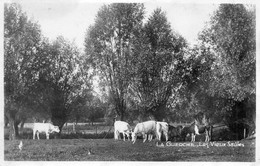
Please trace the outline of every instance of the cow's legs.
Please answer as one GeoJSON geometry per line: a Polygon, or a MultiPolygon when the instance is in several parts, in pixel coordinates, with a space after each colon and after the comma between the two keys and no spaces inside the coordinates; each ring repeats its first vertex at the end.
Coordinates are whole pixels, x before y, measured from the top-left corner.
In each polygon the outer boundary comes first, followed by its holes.
{"type": "Polygon", "coordinates": [[[166,143],[168,140],[168,134],[166,133],[164,133],[166,139],[166,143]]]}
{"type": "Polygon", "coordinates": [[[118,141],[121,137],[120,136],[120,132],[118,131],[116,132],[117,138],[118,141]]]}
{"type": "Polygon", "coordinates": [[[206,137],[205,142],[209,142],[209,134],[208,130],[205,131],[206,137]]]}
{"type": "Polygon", "coordinates": [[[129,133],[125,132],[125,136],[127,136],[128,137],[128,141],[129,141],[129,136],[130,138],[129,133]]]}
{"type": "Polygon", "coordinates": [[[37,131],[33,130],[33,139],[35,139],[35,136],[36,132],[37,131]]]}
{"type": "Polygon", "coordinates": [[[192,133],[191,136],[192,140],[191,138],[191,142],[195,142],[195,138],[196,134],[192,133]]]}
{"type": "Polygon", "coordinates": [[[120,136],[120,135],[119,131],[115,131],[115,139],[118,140],[120,136]]]}
{"type": "Polygon", "coordinates": [[[143,139],[144,137],[143,144],[147,139],[147,134],[143,134],[143,139]]]}
{"type": "Polygon", "coordinates": [[[118,139],[118,135],[116,129],[114,132],[114,139],[117,140],[118,139]]]}
{"type": "Polygon", "coordinates": [[[161,141],[161,132],[158,132],[158,140],[161,141]]]}
{"type": "Polygon", "coordinates": [[[125,141],[125,139],[126,133],[124,132],[122,132],[123,136],[123,140],[125,141]]]}
{"type": "Polygon", "coordinates": [[[37,137],[39,141],[39,132],[37,132],[37,137]]]}
{"type": "Polygon", "coordinates": [[[154,135],[150,134],[147,136],[149,137],[148,140],[151,141],[152,141],[153,136],[154,135]]]}
{"type": "Polygon", "coordinates": [[[49,133],[46,133],[46,139],[49,139],[49,133]]]}

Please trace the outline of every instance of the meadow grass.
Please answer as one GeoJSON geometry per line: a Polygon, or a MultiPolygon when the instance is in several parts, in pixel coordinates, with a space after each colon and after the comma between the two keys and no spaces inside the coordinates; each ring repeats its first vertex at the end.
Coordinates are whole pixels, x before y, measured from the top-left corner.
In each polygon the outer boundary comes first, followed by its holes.
{"type": "MultiPolygon", "coordinates": [[[[239,146],[235,147],[225,146],[220,147],[214,146],[207,147],[203,146],[194,147],[188,146],[166,146],[165,142],[163,147],[156,146],[156,141],[142,143],[141,138],[134,144],[130,141],[126,141],[110,139],[65,139],[35,140],[22,140],[24,145],[21,152],[18,148],[19,140],[15,140],[11,141],[7,140],[4,141],[4,160],[9,161],[86,161],[245,161],[250,162],[255,161],[255,140],[244,140],[240,141],[245,147],[239,146]],[[88,154],[90,149],[91,154],[88,154]]],[[[201,144],[203,142],[196,142],[195,145],[201,144]]],[[[216,143],[226,143],[222,141],[216,143]]]]}

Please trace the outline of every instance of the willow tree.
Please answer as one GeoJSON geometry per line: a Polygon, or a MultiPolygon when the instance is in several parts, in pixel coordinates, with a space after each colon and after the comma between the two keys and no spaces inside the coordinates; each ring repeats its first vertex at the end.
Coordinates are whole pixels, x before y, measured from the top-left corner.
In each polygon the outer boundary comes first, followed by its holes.
{"type": "MultiPolygon", "coordinates": [[[[255,83],[256,72],[255,74],[256,51],[256,43],[255,30],[256,32],[255,12],[255,8],[247,8],[241,4],[222,4],[212,17],[208,27],[204,29],[200,36],[201,45],[212,54],[214,55],[214,61],[211,67],[211,77],[208,78],[208,85],[205,91],[210,97],[220,98],[222,102],[220,111],[217,112],[220,113],[221,109],[225,116],[226,122],[232,130],[240,134],[240,139],[243,132],[243,127],[252,130],[255,128],[255,91],[256,87],[255,83]]],[[[207,54],[203,55],[207,57],[207,54]]]]}
{"type": "Polygon", "coordinates": [[[47,40],[42,47],[42,51],[39,55],[35,61],[34,67],[38,74],[38,78],[37,85],[34,87],[37,88],[39,93],[35,95],[37,97],[39,106],[45,106],[45,114],[48,114],[53,124],[59,126],[60,130],[61,130],[64,124],[74,112],[72,110],[77,109],[81,106],[79,105],[84,105],[88,98],[91,97],[91,86],[89,80],[88,69],[87,65],[85,65],[81,55],[76,45],[60,36],[50,44],[47,40]]]}
{"type": "Polygon", "coordinates": [[[88,61],[96,73],[100,73],[100,78],[105,80],[109,88],[109,93],[116,112],[123,120],[125,118],[126,104],[126,97],[128,88],[132,78],[134,74],[132,70],[133,66],[132,62],[134,57],[133,54],[133,43],[136,39],[142,26],[142,22],[144,17],[144,8],[143,4],[127,3],[115,3],[117,4],[103,5],[98,12],[95,20],[95,24],[89,27],[86,34],[85,43],[85,51],[88,61]]]}
{"type": "Polygon", "coordinates": [[[36,56],[39,50],[41,42],[41,33],[39,25],[28,18],[19,5],[14,3],[10,4],[5,4],[4,9],[4,86],[5,116],[7,116],[9,120],[10,126],[10,139],[14,139],[18,137],[19,134],[18,129],[18,125],[21,119],[25,114],[29,115],[28,111],[31,110],[30,106],[32,103],[33,99],[31,96],[32,88],[36,81],[35,73],[32,67],[34,63],[35,56],[36,56]]]}
{"type": "Polygon", "coordinates": [[[147,118],[149,116],[150,116],[158,120],[166,119],[168,114],[166,108],[169,98],[173,95],[173,91],[181,85],[181,71],[176,70],[177,66],[180,62],[179,58],[183,58],[183,51],[186,47],[186,43],[183,37],[177,33],[173,31],[167,19],[165,11],[164,13],[159,7],[152,14],[144,25],[142,29],[142,34],[135,42],[135,49],[134,51],[136,59],[135,60],[135,64],[133,69],[136,73],[136,76],[134,80],[131,85],[131,92],[132,98],[135,102],[142,115],[147,118]]]}

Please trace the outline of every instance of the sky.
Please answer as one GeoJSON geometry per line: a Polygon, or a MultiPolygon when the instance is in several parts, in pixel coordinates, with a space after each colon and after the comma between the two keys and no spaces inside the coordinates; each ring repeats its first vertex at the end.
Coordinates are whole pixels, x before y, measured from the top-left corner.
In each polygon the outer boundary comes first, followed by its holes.
{"type": "MultiPolygon", "coordinates": [[[[67,39],[76,43],[79,48],[84,49],[84,44],[83,46],[86,31],[89,26],[94,24],[95,17],[98,11],[103,4],[106,3],[98,1],[70,0],[40,0],[14,0],[10,2],[18,2],[21,4],[23,12],[26,12],[29,17],[40,24],[43,35],[47,37],[53,41],[57,36],[62,35],[67,39]]],[[[146,13],[145,16],[147,19],[155,9],[159,7],[166,12],[167,19],[171,23],[171,27],[185,38],[190,44],[194,44],[196,42],[197,34],[202,30],[204,26],[206,21],[209,21],[210,16],[213,12],[218,6],[217,4],[201,3],[175,3],[168,1],[161,1],[159,2],[154,0],[152,1],[145,1],[144,4],[146,13]]]]}

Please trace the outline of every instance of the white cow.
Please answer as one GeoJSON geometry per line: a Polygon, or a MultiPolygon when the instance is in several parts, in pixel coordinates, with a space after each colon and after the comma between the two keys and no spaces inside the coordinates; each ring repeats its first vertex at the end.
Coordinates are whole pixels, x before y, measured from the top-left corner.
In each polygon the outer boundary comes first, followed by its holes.
{"type": "Polygon", "coordinates": [[[157,130],[158,140],[162,141],[161,140],[161,139],[162,131],[166,139],[167,142],[168,140],[168,134],[169,126],[167,122],[157,122],[157,130]]]}
{"type": "Polygon", "coordinates": [[[135,142],[138,134],[142,134],[144,140],[143,141],[144,143],[147,139],[147,135],[154,133],[155,133],[159,132],[157,130],[157,124],[156,126],[157,122],[152,120],[150,121],[148,121],[140,123],[137,124],[133,132],[132,133],[132,140],[134,145],[135,142]]]}
{"type": "Polygon", "coordinates": [[[125,140],[125,136],[129,137],[128,138],[129,141],[130,139],[131,128],[130,126],[127,122],[121,121],[115,121],[114,126],[114,139],[117,140],[118,140],[120,132],[121,134],[122,132],[123,136],[124,142],[125,140]]]}
{"type": "Polygon", "coordinates": [[[49,134],[55,132],[60,132],[59,127],[57,126],[52,125],[54,124],[48,123],[34,123],[33,132],[33,139],[35,139],[35,135],[37,132],[37,137],[39,140],[39,133],[44,133],[46,134],[46,138],[49,139],[49,134]]]}
{"type": "Polygon", "coordinates": [[[168,140],[168,133],[169,127],[167,122],[158,122],[157,120],[156,125],[156,133],[151,133],[148,135],[148,139],[150,142],[153,138],[153,135],[155,135],[158,140],[161,141],[161,140],[162,131],[166,139],[167,142],[168,140]]]}

